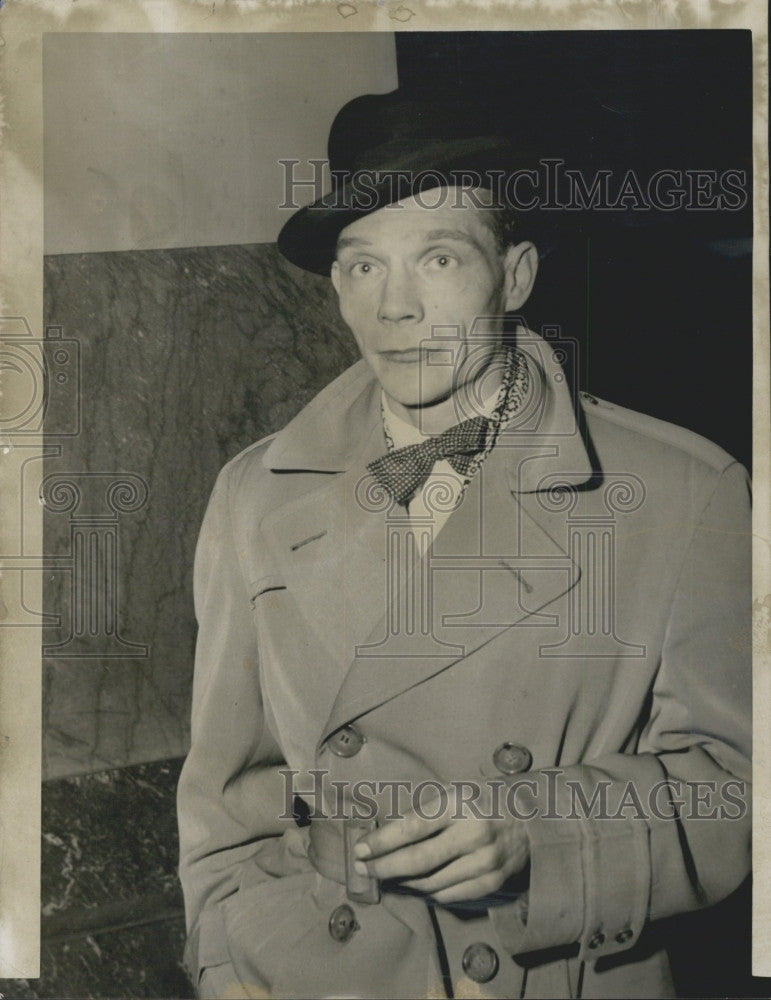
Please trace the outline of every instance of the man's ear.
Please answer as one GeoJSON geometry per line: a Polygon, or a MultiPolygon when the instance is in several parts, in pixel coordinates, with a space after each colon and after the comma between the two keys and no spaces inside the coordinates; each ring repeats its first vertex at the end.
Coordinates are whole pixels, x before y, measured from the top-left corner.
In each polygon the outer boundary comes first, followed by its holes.
{"type": "Polygon", "coordinates": [[[337,294],[339,295],[340,289],[340,269],[337,259],[332,263],[330,275],[333,286],[337,294]]]}
{"type": "Polygon", "coordinates": [[[506,311],[511,312],[519,310],[527,300],[533,288],[538,268],[538,253],[536,248],[531,242],[522,242],[508,248],[504,257],[503,265],[504,269],[504,303],[506,311]]]}

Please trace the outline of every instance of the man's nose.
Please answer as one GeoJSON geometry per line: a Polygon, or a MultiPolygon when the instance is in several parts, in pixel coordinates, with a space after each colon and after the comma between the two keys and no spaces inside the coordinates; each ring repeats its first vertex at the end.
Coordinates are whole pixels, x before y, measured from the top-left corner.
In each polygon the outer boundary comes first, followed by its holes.
{"type": "Polygon", "coordinates": [[[381,297],[378,312],[379,321],[387,323],[420,322],[423,318],[423,307],[419,291],[414,280],[406,269],[394,268],[389,270],[382,287],[381,297]]]}

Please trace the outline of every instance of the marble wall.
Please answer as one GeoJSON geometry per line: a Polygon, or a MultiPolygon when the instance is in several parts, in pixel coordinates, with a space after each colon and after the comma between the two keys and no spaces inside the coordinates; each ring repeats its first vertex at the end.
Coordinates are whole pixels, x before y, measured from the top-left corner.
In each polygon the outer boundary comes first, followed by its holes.
{"type": "Polygon", "coordinates": [[[44,260],[47,334],[62,343],[51,355],[70,366],[67,380],[59,384],[54,363],[46,425],[48,448],[44,478],[46,576],[44,646],[44,776],[64,776],[186,753],[195,631],[191,587],[194,546],[206,502],[219,468],[243,447],[284,425],[315,393],[358,357],[354,343],[341,322],[329,281],[302,272],[285,262],[271,244],[50,256],[44,260]]]}

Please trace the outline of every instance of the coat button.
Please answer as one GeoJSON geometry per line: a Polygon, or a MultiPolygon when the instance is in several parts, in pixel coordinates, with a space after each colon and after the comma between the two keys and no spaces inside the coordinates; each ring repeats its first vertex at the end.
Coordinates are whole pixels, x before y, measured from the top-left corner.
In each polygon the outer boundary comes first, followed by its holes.
{"type": "Polygon", "coordinates": [[[601,931],[596,931],[589,941],[587,946],[591,949],[596,949],[600,947],[606,941],[605,934],[601,931]]]}
{"type": "Polygon", "coordinates": [[[499,959],[494,949],[485,943],[477,942],[467,947],[462,957],[462,967],[467,976],[474,982],[483,983],[490,981],[497,973],[499,965],[499,959]]]}
{"type": "Polygon", "coordinates": [[[364,738],[357,728],[351,725],[346,725],[331,734],[328,740],[329,749],[337,756],[346,758],[355,756],[360,750],[364,742],[364,738]]]}
{"type": "Polygon", "coordinates": [[[329,933],[334,940],[341,943],[348,941],[359,927],[352,907],[346,904],[343,904],[335,908],[330,917],[329,922],[329,933]]]}
{"type": "Polygon", "coordinates": [[[527,747],[511,742],[504,742],[493,752],[493,763],[501,774],[512,775],[528,771],[532,764],[532,755],[527,747]]]}
{"type": "Polygon", "coordinates": [[[630,928],[625,928],[616,934],[615,941],[619,944],[624,944],[630,940],[634,935],[634,931],[630,928]]]}

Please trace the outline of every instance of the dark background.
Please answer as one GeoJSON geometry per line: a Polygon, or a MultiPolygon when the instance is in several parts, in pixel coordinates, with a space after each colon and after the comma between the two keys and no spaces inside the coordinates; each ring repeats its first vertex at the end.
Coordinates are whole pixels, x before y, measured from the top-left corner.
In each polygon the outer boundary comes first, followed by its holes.
{"type": "MultiPolygon", "coordinates": [[[[741,211],[603,211],[557,212],[546,222],[533,218],[533,238],[543,253],[536,288],[523,313],[532,329],[559,324],[564,335],[580,342],[578,381],[587,392],[688,428],[716,442],[749,468],[752,455],[752,204],[741,211]]],[[[400,86],[434,88],[449,95],[463,91],[477,98],[483,116],[521,148],[564,160],[566,167],[582,170],[588,183],[599,168],[612,170],[617,187],[628,170],[634,169],[643,183],[659,169],[745,170],[750,194],[752,177],[752,85],[751,34],[747,31],[537,32],[402,33],[395,36],[400,86]]],[[[771,996],[771,980],[751,977],[750,881],[720,906],[665,922],[661,929],[669,946],[677,989],[681,996],[771,996]]]]}
{"type": "MultiPolygon", "coordinates": [[[[685,426],[713,440],[749,467],[751,459],[752,317],[751,266],[752,207],[750,201],[743,210],[589,211],[549,213],[547,233],[537,218],[533,237],[544,254],[535,292],[524,311],[533,330],[552,323],[580,342],[582,388],[610,401],[685,426]]],[[[451,95],[463,90],[477,98],[483,113],[521,148],[564,159],[566,167],[581,169],[588,183],[599,168],[612,170],[617,188],[627,170],[634,169],[643,183],[659,169],[745,170],[751,194],[752,162],[752,91],[751,32],[745,31],[399,33],[396,38],[400,86],[436,88],[451,95]]]]}

